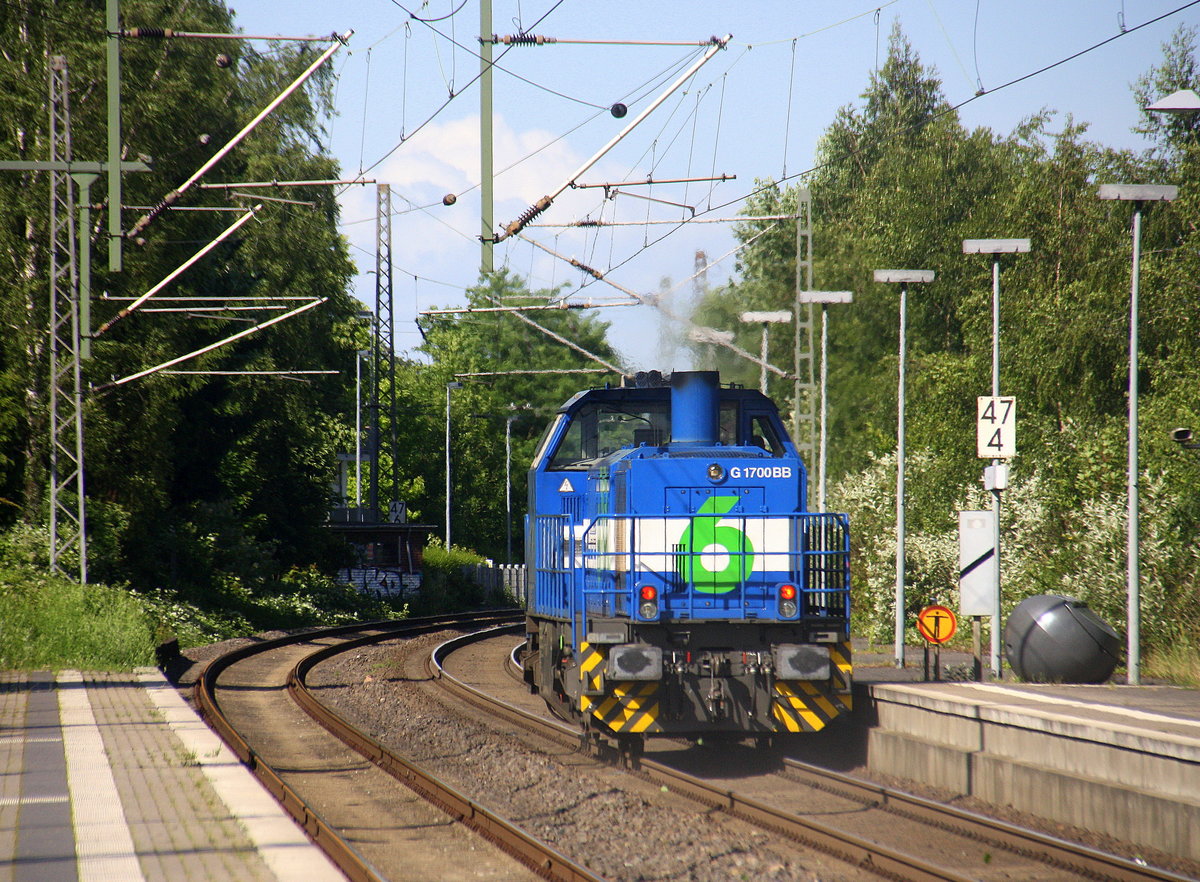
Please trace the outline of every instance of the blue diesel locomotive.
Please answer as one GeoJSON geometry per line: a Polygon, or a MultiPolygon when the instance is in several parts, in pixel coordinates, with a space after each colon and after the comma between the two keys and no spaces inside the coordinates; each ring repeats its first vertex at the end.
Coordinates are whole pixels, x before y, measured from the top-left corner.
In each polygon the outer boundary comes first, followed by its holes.
{"type": "Polygon", "coordinates": [[[807,512],[805,469],[772,401],[757,391],[721,387],[717,372],[675,372],[666,383],[655,373],[633,385],[582,391],[562,406],[538,446],[530,472],[526,548],[530,593],[522,663],[526,682],[559,715],[595,734],[638,746],[646,736],[770,738],[779,734],[815,731],[851,707],[849,543],[847,515],[807,512]]]}

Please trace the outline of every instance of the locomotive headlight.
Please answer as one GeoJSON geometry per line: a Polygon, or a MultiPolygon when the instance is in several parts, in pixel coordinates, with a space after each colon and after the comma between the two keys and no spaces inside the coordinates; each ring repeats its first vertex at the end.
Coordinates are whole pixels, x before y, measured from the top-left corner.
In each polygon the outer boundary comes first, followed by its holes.
{"type": "Polygon", "coordinates": [[[791,584],[784,584],[779,587],[778,596],[778,608],[780,616],[784,618],[791,618],[796,616],[798,611],[797,594],[797,590],[795,586],[791,584]]]}
{"type": "Polygon", "coordinates": [[[658,591],[656,587],[652,585],[642,585],[639,590],[639,614],[642,619],[655,619],[658,615],[658,591]]]}
{"type": "Polygon", "coordinates": [[[720,464],[712,463],[707,467],[707,476],[709,480],[715,483],[722,481],[726,475],[725,469],[720,464]]]}

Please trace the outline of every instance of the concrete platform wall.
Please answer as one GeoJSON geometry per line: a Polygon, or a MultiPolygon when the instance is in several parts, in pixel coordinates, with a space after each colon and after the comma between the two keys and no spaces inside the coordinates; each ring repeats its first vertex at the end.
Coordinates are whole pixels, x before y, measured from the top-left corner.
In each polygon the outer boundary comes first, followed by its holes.
{"type": "Polygon", "coordinates": [[[1172,853],[1200,861],[1200,742],[1119,724],[1098,725],[1044,711],[1029,711],[923,694],[919,688],[878,684],[866,688],[874,722],[867,739],[867,762],[873,771],[918,781],[1172,853]]]}

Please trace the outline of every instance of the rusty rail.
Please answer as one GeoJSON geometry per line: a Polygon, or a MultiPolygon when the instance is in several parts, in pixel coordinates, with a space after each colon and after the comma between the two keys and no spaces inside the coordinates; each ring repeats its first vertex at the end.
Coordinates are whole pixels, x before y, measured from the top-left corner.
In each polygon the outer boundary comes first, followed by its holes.
{"type": "Polygon", "coordinates": [[[304,684],[305,674],[321,661],[354,648],[402,636],[412,636],[446,628],[481,627],[519,621],[520,610],[503,611],[363,624],[307,631],[244,647],[213,660],[205,669],[195,687],[196,700],[205,719],[288,812],[353,882],[387,882],[383,877],[256,753],[244,736],[225,718],[216,699],[217,681],[223,671],[254,655],[301,642],[359,634],[334,645],[324,647],[301,660],[289,674],[288,692],[314,720],[359,753],[472,830],[510,854],[544,878],[564,882],[603,882],[600,878],[392,752],[317,701],[304,684]]]}

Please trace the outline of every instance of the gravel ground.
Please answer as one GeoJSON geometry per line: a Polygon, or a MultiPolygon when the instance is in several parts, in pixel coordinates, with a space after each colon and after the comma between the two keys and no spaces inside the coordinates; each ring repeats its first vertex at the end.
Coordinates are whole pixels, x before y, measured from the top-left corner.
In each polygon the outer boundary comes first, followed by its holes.
{"type": "Polygon", "coordinates": [[[317,667],[308,681],[348,719],[497,813],[503,815],[595,872],[613,880],[706,880],[754,879],[795,880],[876,879],[823,855],[808,856],[751,826],[717,813],[698,813],[695,806],[618,770],[598,766],[570,752],[541,751],[518,738],[501,734],[432,699],[421,664],[431,648],[449,635],[441,634],[406,641],[402,648],[368,649],[317,667]]]}

